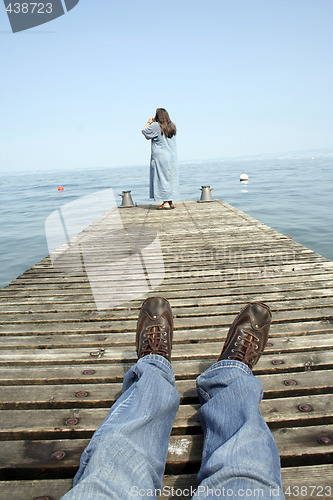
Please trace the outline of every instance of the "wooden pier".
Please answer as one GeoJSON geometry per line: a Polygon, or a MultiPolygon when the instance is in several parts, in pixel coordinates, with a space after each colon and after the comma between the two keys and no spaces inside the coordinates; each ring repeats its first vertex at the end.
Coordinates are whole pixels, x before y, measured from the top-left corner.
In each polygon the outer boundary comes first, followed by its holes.
{"type": "Polygon", "coordinates": [[[217,359],[230,324],[243,306],[250,301],[264,301],[274,311],[269,343],[254,372],[262,381],[265,391],[261,411],[272,431],[281,455],[283,483],[287,498],[333,498],[333,376],[333,263],[226,203],[217,200],[210,203],[182,202],[173,210],[159,212],[151,205],[119,210],[124,228],[116,237],[112,210],[87,229],[84,251],[91,259],[86,262],[64,257],[55,270],[48,256],[0,291],[1,324],[0,329],[0,431],[1,435],[0,474],[0,499],[33,500],[39,498],[57,500],[70,488],[82,451],[120,393],[123,375],[136,359],[134,343],[137,314],[144,297],[163,294],[170,301],[175,317],[173,360],[178,389],[183,396],[171,436],[164,479],[164,484],[177,490],[196,486],[196,474],[200,466],[202,435],[197,413],[198,405],[194,379],[217,359]],[[91,283],[110,260],[102,286],[91,283]],[[113,302],[107,305],[110,277],[116,279],[117,271],[119,280],[110,296],[113,302]],[[132,272],[128,281],[123,281],[128,261],[132,272]],[[94,275],[92,260],[98,269],[94,275]]]}

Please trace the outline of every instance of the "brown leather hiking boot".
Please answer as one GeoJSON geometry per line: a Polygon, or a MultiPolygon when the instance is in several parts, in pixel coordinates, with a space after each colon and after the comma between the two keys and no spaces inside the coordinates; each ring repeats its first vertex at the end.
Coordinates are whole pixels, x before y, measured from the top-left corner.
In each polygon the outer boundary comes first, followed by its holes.
{"type": "Polygon", "coordinates": [[[253,302],[244,307],[234,321],[230,328],[220,356],[218,360],[230,359],[240,361],[244,363],[251,369],[256,364],[264,350],[268,337],[272,314],[270,308],[265,304],[257,302],[253,302]]]}
{"type": "Polygon", "coordinates": [[[158,354],[171,361],[171,353],[173,333],[173,320],[172,311],[169,302],[162,297],[152,297],[145,300],[140,311],[137,324],[136,337],[136,346],[138,357],[139,358],[149,354],[158,354]]]}

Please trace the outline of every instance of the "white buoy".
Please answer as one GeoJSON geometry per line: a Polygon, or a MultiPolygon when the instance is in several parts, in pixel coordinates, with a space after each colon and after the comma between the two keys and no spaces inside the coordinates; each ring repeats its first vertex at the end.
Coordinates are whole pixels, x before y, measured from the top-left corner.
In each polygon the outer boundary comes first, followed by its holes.
{"type": "Polygon", "coordinates": [[[246,173],[242,173],[240,176],[240,181],[243,182],[248,181],[248,175],[246,173]]]}

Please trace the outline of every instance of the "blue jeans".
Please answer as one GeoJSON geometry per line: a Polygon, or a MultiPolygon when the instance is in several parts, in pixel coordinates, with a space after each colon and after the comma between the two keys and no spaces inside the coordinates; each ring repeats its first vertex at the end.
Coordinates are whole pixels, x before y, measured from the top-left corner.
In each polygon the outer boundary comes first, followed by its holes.
{"type": "MultiPolygon", "coordinates": [[[[171,364],[163,357],[152,354],[142,358],[124,375],[122,395],[112,407],[104,422],[98,428],[81,457],[80,466],[73,483],[73,488],[61,500],[121,500],[163,497],[162,480],[168,448],[169,438],[181,396],[175,388],[175,378],[171,364]]],[[[260,382],[246,365],[238,361],[223,360],[214,364],[197,378],[197,390],[201,406],[199,414],[204,434],[204,442],[201,467],[198,476],[198,487],[196,491],[184,490],[183,496],[198,498],[242,498],[285,499],[282,490],[279,454],[272,435],[259,410],[263,390],[260,382]]]]}

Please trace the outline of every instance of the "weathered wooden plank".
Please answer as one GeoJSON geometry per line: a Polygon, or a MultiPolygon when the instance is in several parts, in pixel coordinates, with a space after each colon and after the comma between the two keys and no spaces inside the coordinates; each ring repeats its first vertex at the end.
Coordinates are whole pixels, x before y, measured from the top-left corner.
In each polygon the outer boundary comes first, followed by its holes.
{"type": "MultiPolygon", "coordinates": [[[[302,491],[301,499],[308,500],[312,500],[315,498],[330,498],[333,487],[332,474],[332,469],[330,465],[316,465],[309,467],[288,467],[282,469],[282,478],[284,491],[287,495],[286,498],[300,498],[300,492],[302,491]]],[[[0,481],[0,489],[4,499],[12,497],[19,500],[23,500],[48,497],[51,500],[59,500],[72,486],[72,479],[51,479],[47,480],[6,481],[0,481]]],[[[184,474],[182,475],[164,476],[163,481],[163,490],[162,495],[158,498],[165,499],[176,498],[182,500],[191,498],[191,494],[197,487],[196,474],[184,474]]]]}
{"type": "MultiPolygon", "coordinates": [[[[108,413],[108,408],[96,408],[90,409],[82,408],[68,409],[1,410],[0,411],[1,424],[0,435],[1,439],[19,439],[28,438],[35,439],[39,436],[46,438],[72,436],[90,437],[108,413]]],[[[270,400],[263,400],[260,405],[262,413],[266,421],[273,427],[313,424],[322,424],[332,419],[333,405],[333,399],[331,395],[316,395],[298,396],[294,398],[281,398],[270,400]],[[311,411],[300,411],[300,405],[311,405],[311,411]]],[[[183,434],[191,430],[201,428],[197,411],[199,404],[180,405],[175,421],[174,428],[178,434],[183,434]]]]}
{"type": "Polygon", "coordinates": [[[63,495],[72,487],[72,479],[44,480],[29,480],[19,481],[15,480],[9,481],[0,481],[0,494],[2,499],[10,498],[14,498],[17,500],[34,500],[38,498],[46,500],[60,500],[63,495]]]}
{"type": "MultiPolygon", "coordinates": [[[[37,366],[32,364],[25,367],[13,365],[14,366],[1,366],[0,375],[0,379],[1,385],[7,385],[52,384],[108,383],[123,381],[123,376],[133,364],[130,362],[95,366],[83,364],[56,365],[51,362],[47,365],[37,366]]],[[[199,363],[196,361],[196,367],[199,371],[199,363]]],[[[189,364],[194,362],[184,362],[185,366],[189,364]]],[[[212,363],[207,360],[207,366],[212,363]]]]}
{"type": "MultiPolygon", "coordinates": [[[[109,310],[104,311],[105,319],[94,319],[90,321],[87,317],[81,321],[68,321],[64,319],[62,321],[24,322],[3,323],[0,327],[0,334],[24,334],[28,333],[32,334],[49,333],[73,333],[78,332],[95,333],[100,332],[107,333],[128,332],[135,331],[136,327],[137,314],[129,318],[120,319],[107,317],[109,310]]],[[[239,311],[240,307],[233,307],[234,313],[231,315],[231,307],[224,314],[220,309],[214,314],[209,313],[202,310],[202,315],[196,315],[194,311],[182,311],[182,313],[174,311],[174,326],[175,330],[180,329],[225,326],[229,327],[236,315],[239,311]]],[[[317,320],[328,321],[332,320],[333,307],[322,307],[302,309],[293,309],[291,304],[290,309],[274,311],[273,323],[288,321],[313,321],[317,320]]]]}
{"type": "MultiPolygon", "coordinates": [[[[288,467],[282,468],[282,475],[283,491],[286,498],[303,498],[307,500],[312,500],[315,498],[331,498],[333,489],[332,466],[324,464],[322,465],[316,465],[309,467],[288,467]]],[[[191,495],[198,486],[196,474],[181,474],[183,475],[164,476],[163,481],[163,489],[159,498],[168,499],[173,498],[186,499],[191,498],[191,495]]],[[[257,491],[257,498],[261,494],[257,491]]],[[[225,496],[227,495],[227,491],[225,491],[225,496]]]]}
{"type": "MultiPolygon", "coordinates": [[[[284,266],[307,265],[303,268],[311,270],[310,264],[314,265],[320,263],[331,269],[330,262],[308,251],[299,251],[293,250],[288,252],[283,248],[272,251],[272,247],[268,244],[266,251],[262,249],[265,245],[261,243],[261,249],[254,252],[245,252],[246,246],[243,251],[239,246],[235,248],[222,248],[215,250],[197,249],[194,253],[184,249],[183,253],[171,254],[163,253],[163,266],[166,273],[171,274],[180,270],[192,271],[193,268],[202,270],[227,269],[236,265],[237,267],[248,266],[255,267],[283,265],[285,269],[293,270],[284,266]]],[[[11,287],[22,285],[32,287],[39,284],[59,283],[64,276],[69,282],[86,283],[89,275],[85,272],[73,269],[73,264],[62,262],[61,268],[46,267],[38,269],[38,273],[34,270],[21,275],[12,282],[11,287]]],[[[158,270],[161,266],[161,255],[149,256],[145,258],[146,267],[158,270]]],[[[94,253],[95,267],[102,265],[105,260],[106,251],[101,249],[99,254],[94,253]]],[[[131,269],[141,271],[140,265],[133,262],[131,269]]]]}
{"type": "MultiPolygon", "coordinates": [[[[306,350],[307,346],[311,349],[321,348],[326,345],[330,345],[333,331],[333,324],[329,319],[324,321],[279,323],[272,323],[270,330],[270,344],[266,347],[265,352],[274,352],[280,349],[291,349],[293,345],[297,349],[306,350]],[[319,335],[324,331],[328,335],[319,335]]],[[[93,345],[100,345],[103,341],[109,344],[129,345],[134,343],[135,337],[134,332],[130,333],[119,333],[101,334],[99,332],[94,334],[85,333],[84,335],[78,334],[70,334],[63,335],[59,333],[34,335],[5,336],[0,337],[0,344],[2,348],[16,346],[28,346],[33,347],[35,342],[37,347],[57,347],[74,346],[78,342],[78,347],[93,345]]],[[[176,330],[174,334],[174,343],[191,343],[216,340],[220,342],[225,338],[226,328],[195,328],[188,330],[176,330]]]]}
{"type": "MultiPolygon", "coordinates": [[[[19,350],[21,349],[10,350],[4,349],[1,353],[2,364],[27,366],[53,363],[54,365],[68,363],[75,364],[87,364],[95,367],[101,364],[116,364],[123,361],[132,363],[136,362],[137,358],[134,346],[132,348],[128,346],[106,348],[102,345],[97,349],[92,350],[86,348],[64,349],[60,348],[56,349],[31,349],[19,350]]],[[[313,366],[329,368],[333,368],[333,362],[332,351],[316,351],[312,352],[300,353],[263,354],[255,368],[255,373],[259,373],[311,369],[313,366]],[[280,362],[275,362],[277,358],[280,362]]],[[[218,357],[221,351],[221,345],[215,342],[200,345],[196,344],[186,344],[186,348],[180,344],[175,344],[172,355],[173,359],[173,365],[177,362],[192,359],[197,360],[211,359],[210,364],[212,364],[218,357]]]]}
{"type": "MultiPolygon", "coordinates": [[[[243,256],[238,255],[226,256],[219,246],[215,251],[217,256],[213,260],[213,255],[209,255],[207,260],[207,253],[204,248],[200,257],[200,247],[197,251],[199,255],[192,264],[186,259],[187,249],[180,248],[177,239],[173,245],[177,245],[178,261],[174,259],[172,265],[167,263],[161,264],[161,257],[146,263],[156,272],[162,271],[168,279],[183,279],[204,276],[216,276],[220,274],[235,274],[235,269],[239,275],[250,276],[257,274],[265,276],[273,274],[296,275],[311,275],[326,272],[332,274],[333,262],[314,254],[307,258],[300,258],[292,253],[288,253],[277,258],[270,255],[266,256],[266,260],[262,257],[248,256],[245,247],[243,256]]],[[[57,283],[61,286],[63,279],[69,284],[75,282],[88,282],[88,276],[82,272],[76,273],[69,260],[67,267],[64,263],[64,270],[57,269],[48,277],[42,283],[57,283]]],[[[11,289],[16,289],[28,285],[34,286],[34,281],[26,275],[22,275],[11,283],[11,289]]],[[[98,271],[108,261],[102,253],[99,260],[94,253],[92,257],[95,265],[90,267],[91,272],[95,267],[98,271]]],[[[133,263],[133,275],[143,279],[141,267],[133,263]]],[[[113,277],[122,275],[121,267],[113,269],[113,277]]],[[[99,281],[110,281],[109,277],[101,275],[99,281]]],[[[193,241],[192,246],[197,244],[193,241]]]]}
{"type": "MultiPolygon", "coordinates": [[[[103,357],[98,359],[89,356],[83,357],[74,361],[72,356],[58,363],[56,355],[50,355],[48,359],[27,355],[27,360],[12,359],[12,354],[8,353],[8,360],[6,365],[2,364],[0,372],[0,383],[4,385],[45,384],[109,383],[122,380],[123,376],[137,359],[127,359],[117,361],[113,359],[104,361],[103,357]]],[[[308,352],[303,353],[270,355],[265,352],[252,372],[257,375],[271,373],[276,374],[287,373],[295,371],[300,373],[320,369],[332,369],[332,350],[321,352],[308,352]],[[280,364],[273,364],[272,361],[278,359],[280,364]]],[[[217,358],[216,354],[206,357],[200,356],[191,360],[183,359],[173,359],[173,367],[177,379],[192,379],[196,377],[215,362],[217,358]]],[[[216,343],[216,353],[222,346],[216,343]]]]}
{"type": "MultiPolygon", "coordinates": [[[[77,439],[44,440],[24,441],[25,440],[7,441],[2,442],[2,453],[0,457],[0,470],[3,474],[12,468],[16,470],[23,469],[29,469],[37,474],[39,469],[43,474],[48,470],[60,468],[73,470],[78,467],[80,457],[84,448],[88,445],[89,439],[77,439]],[[54,459],[53,454],[58,451],[63,451],[64,455],[61,460],[54,459]]],[[[332,437],[332,425],[318,425],[320,426],[297,427],[273,429],[272,433],[278,448],[283,463],[297,462],[306,455],[309,463],[315,460],[322,460],[333,451],[333,444],[324,445],[319,443],[317,439],[322,436],[332,437]]],[[[194,435],[171,435],[168,449],[167,462],[169,466],[180,463],[200,463],[203,439],[202,435],[196,434],[194,435]]]]}
{"type": "MultiPolygon", "coordinates": [[[[42,289],[38,286],[38,290],[28,290],[23,286],[15,289],[11,288],[5,289],[0,293],[0,301],[5,305],[15,304],[42,303],[48,305],[62,303],[70,301],[74,304],[85,302],[94,309],[96,308],[89,285],[85,289],[76,284],[64,285],[58,290],[53,287],[42,289]]],[[[258,280],[248,275],[245,280],[237,280],[225,278],[221,281],[220,277],[215,278],[211,277],[204,277],[178,281],[173,284],[168,280],[168,284],[156,289],[154,294],[159,294],[166,295],[171,298],[181,297],[179,292],[184,291],[190,291],[192,297],[210,295],[210,290],[220,286],[221,295],[242,295],[245,301],[251,300],[250,296],[252,291],[252,286],[258,287],[258,280]]],[[[299,289],[314,288],[320,284],[324,291],[331,286],[329,281],[320,281],[317,275],[303,277],[303,280],[295,280],[295,277],[289,278],[275,277],[274,282],[270,282],[271,278],[266,278],[262,277],[262,293],[261,300],[265,300],[267,295],[273,290],[288,291],[291,285],[299,289]],[[316,278],[312,282],[310,278],[316,278]]],[[[113,309],[125,308],[133,304],[124,302],[123,304],[113,309]]],[[[140,303],[141,299],[134,301],[134,305],[140,303]]],[[[129,286],[131,290],[134,286],[129,286]]]]}
{"type": "MultiPolygon", "coordinates": [[[[40,313],[21,312],[9,314],[0,314],[0,320],[4,329],[5,325],[56,322],[56,323],[78,321],[100,321],[106,313],[90,310],[85,311],[73,311],[59,312],[47,311],[40,313]]],[[[228,314],[232,311],[239,312],[239,307],[236,307],[234,303],[223,301],[220,298],[211,297],[203,299],[196,299],[181,305],[175,301],[170,301],[173,311],[175,317],[196,317],[228,314]]],[[[275,318],[277,313],[293,310],[318,308],[318,311],[331,307],[330,314],[333,314],[333,297],[324,297],[314,298],[312,297],[299,299],[295,298],[281,301],[266,301],[272,310],[275,318]]],[[[131,310],[119,310],[117,316],[117,320],[123,320],[136,319],[138,313],[131,310]]],[[[300,314],[295,312],[296,315],[300,314]]]]}
{"type": "MultiPolygon", "coordinates": [[[[333,425],[321,425],[317,426],[293,427],[274,429],[271,431],[278,448],[282,463],[295,464],[307,456],[307,463],[309,464],[314,460],[309,457],[317,457],[321,456],[322,463],[327,463],[327,457],[331,455],[333,450],[332,434],[333,430],[333,425]],[[330,443],[325,445],[318,443],[318,438],[324,436],[331,439],[330,443]]],[[[167,459],[168,464],[180,462],[189,462],[200,463],[202,450],[203,439],[202,435],[171,435],[167,459]]]]}
{"type": "MultiPolygon", "coordinates": [[[[43,385],[5,386],[0,388],[0,409],[26,409],[88,407],[109,407],[121,394],[122,382],[104,382],[100,384],[87,384],[82,380],[81,384],[53,385],[43,385]]],[[[293,396],[299,396],[307,394],[320,394],[327,391],[332,393],[333,389],[328,386],[333,378],[333,370],[319,370],[314,371],[265,375],[259,375],[265,391],[264,398],[271,398],[293,396]]],[[[198,403],[195,386],[195,379],[188,380],[177,380],[176,387],[182,397],[181,402],[191,400],[198,403]]]]}
{"type": "MultiPolygon", "coordinates": [[[[250,264],[255,267],[267,265],[308,264],[304,269],[310,270],[314,264],[322,264],[328,272],[332,272],[332,267],[330,261],[306,250],[280,248],[272,247],[272,241],[256,242],[261,248],[251,252],[246,246],[242,247],[238,242],[233,242],[237,246],[223,245],[216,248],[210,245],[201,246],[197,244],[194,252],[189,248],[180,248],[177,242],[178,254],[163,251],[163,261],[165,270],[170,273],[180,268],[190,270],[194,268],[199,269],[210,269],[234,266],[240,267],[250,264]]],[[[74,269],[71,262],[66,263],[62,259],[62,267],[53,267],[52,264],[37,267],[27,271],[11,282],[12,286],[37,282],[42,282],[44,277],[48,283],[53,279],[66,276],[71,280],[84,281],[87,277],[86,272],[74,269]]],[[[161,254],[146,256],[146,262],[153,267],[161,265],[161,254]]],[[[96,248],[94,254],[95,264],[102,264],[105,257],[106,250],[100,249],[98,254],[96,248]]],[[[133,269],[141,269],[138,264],[133,263],[133,269]]],[[[288,265],[286,269],[293,270],[288,265]]]]}
{"type": "Polygon", "coordinates": [[[317,497],[318,498],[323,496],[329,499],[332,494],[333,488],[332,465],[316,465],[318,466],[304,467],[289,467],[282,470],[282,479],[286,498],[300,498],[300,496],[306,500],[312,500],[317,497]]]}
{"type": "MultiPolygon", "coordinates": [[[[171,260],[164,254],[162,265],[161,255],[152,256],[145,258],[145,263],[148,269],[153,269],[157,272],[162,268],[168,277],[172,278],[175,273],[183,272],[182,276],[186,276],[185,272],[192,273],[194,269],[204,271],[208,274],[215,270],[221,269],[226,270],[236,267],[259,268],[265,267],[272,268],[278,267],[286,271],[305,270],[312,270],[317,267],[332,269],[329,261],[314,254],[289,252],[273,253],[269,250],[265,253],[259,251],[255,254],[229,250],[209,253],[204,249],[197,249],[196,254],[191,257],[184,249],[184,255],[179,254],[171,260]]],[[[73,271],[73,265],[69,259],[68,263],[62,262],[61,270],[51,267],[39,274],[23,275],[12,281],[11,287],[24,285],[33,290],[38,284],[46,285],[61,284],[64,277],[68,283],[87,284],[89,276],[85,273],[73,271]]],[[[106,262],[106,251],[100,250],[100,254],[93,253],[94,264],[89,270],[97,269],[106,262]]],[[[140,276],[142,269],[138,263],[133,263],[131,270],[140,276]]],[[[121,275],[121,268],[113,270],[113,276],[121,275]]],[[[100,276],[101,281],[108,281],[107,277],[100,276]]]]}
{"type": "MultiPolygon", "coordinates": [[[[153,229],[155,229],[160,241],[160,248],[152,249],[146,257],[151,260],[156,259],[160,256],[161,250],[166,259],[167,264],[172,262],[173,249],[168,243],[177,243],[179,251],[175,254],[176,260],[184,257],[184,251],[191,258],[201,253],[206,256],[214,252],[219,259],[222,255],[232,256],[237,255],[242,256],[246,253],[250,256],[261,256],[268,258],[279,257],[283,252],[289,258],[302,259],[303,256],[308,255],[309,260],[317,260],[323,262],[323,256],[290,239],[276,235],[274,231],[260,232],[247,229],[243,234],[235,232],[232,227],[225,231],[215,231],[209,227],[203,235],[195,228],[187,232],[185,239],[180,227],[173,226],[171,231],[160,232],[161,224],[153,229]]],[[[108,236],[102,228],[98,233],[91,235],[84,244],[84,252],[99,256],[106,252],[115,259],[128,254],[129,246],[124,246],[124,242],[117,239],[112,234],[108,236]],[[117,248],[109,248],[117,243],[117,248]]],[[[53,269],[53,263],[48,256],[20,275],[26,277],[38,270],[48,271],[53,269]]],[[[68,266],[72,255],[69,251],[62,253],[60,247],[61,262],[68,266]]],[[[147,227],[155,227],[149,223],[147,227]]],[[[79,267],[78,272],[83,272],[79,267]]],[[[143,227],[143,233],[147,229],[143,227]]],[[[120,235],[122,239],[127,239],[120,235]]]]}
{"type": "Polygon", "coordinates": [[[331,385],[333,378],[333,370],[319,370],[317,371],[279,373],[275,373],[271,375],[258,375],[263,385],[264,391],[264,398],[273,398],[284,396],[292,396],[296,397],[300,395],[311,394],[322,394],[326,392],[332,393],[333,389],[331,385]]]}
{"type": "MultiPolygon", "coordinates": [[[[102,344],[104,347],[133,346],[135,342],[135,333],[123,333],[106,335],[94,334],[76,335],[78,334],[64,335],[59,334],[51,335],[36,335],[6,336],[0,337],[0,343],[1,349],[20,348],[36,348],[40,349],[45,348],[63,348],[74,347],[78,348],[87,347],[100,347],[102,344]]],[[[289,352],[317,350],[333,347],[333,328],[328,325],[320,325],[328,327],[325,334],[308,335],[304,331],[303,323],[298,325],[303,329],[295,336],[289,334],[294,332],[288,332],[282,336],[280,331],[274,332],[270,331],[270,337],[268,345],[265,350],[265,353],[276,353],[280,351],[289,352]]],[[[220,329],[191,329],[193,330],[176,331],[173,340],[173,345],[180,344],[191,344],[189,343],[201,344],[205,342],[218,342],[222,344],[226,335],[226,329],[222,333],[220,329]]]]}
{"type": "MultiPolygon", "coordinates": [[[[194,266],[188,269],[181,266],[174,270],[159,267],[155,272],[155,276],[167,280],[185,282],[192,278],[196,278],[200,283],[200,280],[206,278],[224,280],[233,280],[237,279],[239,281],[263,277],[293,276],[293,280],[305,280],[308,275],[312,275],[328,271],[332,272],[333,264],[329,261],[317,262],[308,262],[300,263],[289,262],[289,264],[281,263],[264,263],[250,262],[242,264],[237,263],[223,264],[214,264],[202,267],[194,266]]],[[[130,288],[133,284],[133,280],[139,283],[145,282],[145,278],[142,273],[142,269],[138,269],[139,272],[131,274],[131,280],[127,280],[123,277],[121,268],[119,268],[119,279],[116,274],[112,280],[107,277],[99,276],[99,283],[112,284],[116,279],[120,281],[123,287],[127,286],[130,288]]],[[[66,288],[80,286],[79,279],[64,275],[59,277],[58,282],[52,277],[51,284],[54,289],[62,290],[66,288]]],[[[46,284],[32,285],[21,283],[12,283],[10,291],[24,290],[28,291],[31,286],[31,291],[50,287],[46,284]]],[[[87,277],[81,285],[87,288],[89,284],[87,277]]]]}
{"type": "MultiPolygon", "coordinates": [[[[293,284],[281,289],[277,292],[272,290],[264,292],[261,287],[254,287],[245,295],[239,291],[235,293],[229,288],[225,290],[223,295],[223,289],[202,289],[181,291],[176,293],[168,292],[167,296],[173,307],[178,307],[204,305],[215,305],[230,304],[236,302],[242,302],[263,301],[269,305],[273,302],[286,300],[290,301],[290,292],[292,291],[293,298],[298,299],[303,299],[326,298],[333,297],[333,280],[328,287],[314,288],[305,288],[301,284],[297,285],[293,284]]],[[[33,297],[29,297],[31,302],[21,302],[8,300],[0,304],[0,313],[4,319],[6,314],[9,318],[15,313],[33,314],[66,312],[66,314],[94,310],[94,305],[84,300],[85,296],[76,296],[68,297],[66,301],[49,304],[47,299],[43,299],[32,301],[33,297]]],[[[140,308],[142,300],[133,300],[129,303],[121,304],[112,309],[117,311],[130,309],[134,310],[140,308]]]]}
{"type": "MultiPolygon", "coordinates": [[[[309,467],[290,467],[282,468],[282,475],[283,491],[286,498],[303,498],[307,500],[324,497],[329,498],[332,496],[333,487],[332,466],[323,464],[325,465],[316,465],[309,467]]],[[[163,481],[163,490],[158,498],[167,500],[175,497],[182,500],[190,498],[192,494],[198,487],[196,474],[181,474],[183,475],[164,476],[163,481]]],[[[256,492],[258,498],[261,492],[256,492]]],[[[227,496],[227,490],[223,493],[227,496]]],[[[274,497],[272,491],[272,499],[274,497]]]]}
{"type": "MultiPolygon", "coordinates": [[[[171,264],[185,258],[181,250],[186,247],[186,257],[190,261],[198,256],[209,257],[213,254],[218,259],[225,257],[243,257],[246,251],[247,256],[264,260],[277,259],[283,256],[299,260],[306,256],[310,259],[323,261],[324,257],[294,241],[281,238],[274,238],[274,232],[263,233],[259,232],[251,236],[246,229],[246,242],[243,235],[239,235],[233,231],[231,226],[228,231],[213,231],[213,226],[209,227],[207,233],[204,237],[189,231],[185,239],[180,240],[178,232],[179,226],[173,225],[173,230],[164,232],[163,237],[166,241],[161,240],[160,245],[166,262],[171,264]],[[178,239],[180,252],[174,253],[168,242],[178,239]],[[250,240],[251,246],[247,245],[250,240]],[[171,259],[174,254],[175,260],[171,259]]],[[[84,252],[93,253],[98,258],[108,251],[109,256],[116,257],[128,254],[129,248],[125,242],[110,238],[106,234],[105,241],[102,241],[103,230],[91,236],[85,245],[84,252]],[[117,249],[110,249],[110,244],[117,242],[117,249]]],[[[50,258],[46,258],[23,273],[19,277],[27,278],[37,271],[47,274],[54,268],[50,258]]],[[[152,250],[144,257],[151,261],[157,260],[160,255],[160,249],[152,250]]],[[[61,255],[61,263],[69,267],[71,263],[70,259],[71,253],[67,251],[61,255]]],[[[77,269],[76,271],[83,274],[83,270],[77,269]]]]}
{"type": "MultiPolygon", "coordinates": [[[[332,296],[330,282],[316,281],[305,283],[306,277],[302,276],[297,280],[291,280],[287,283],[276,280],[275,285],[263,284],[260,291],[256,282],[251,285],[251,280],[246,279],[238,281],[221,276],[219,288],[217,282],[202,276],[198,282],[179,281],[177,286],[164,284],[154,290],[155,295],[163,295],[174,302],[175,307],[183,306],[181,299],[186,299],[191,305],[191,299],[203,298],[208,304],[210,299],[214,301],[213,297],[220,298],[227,303],[236,300],[242,296],[246,302],[250,300],[249,296],[258,297],[258,300],[264,301],[268,300],[277,302],[290,299],[292,295],[287,293],[291,290],[302,290],[299,294],[295,294],[295,299],[323,298],[332,296]],[[303,297],[296,296],[303,295],[303,297]]],[[[96,309],[89,283],[84,287],[79,284],[74,283],[69,286],[51,285],[47,289],[40,285],[37,290],[32,290],[25,286],[12,290],[0,298],[1,306],[1,313],[6,314],[6,305],[19,307],[26,304],[44,305],[48,306],[53,305],[52,296],[56,305],[63,304],[68,300],[73,300],[74,310],[78,304],[92,304],[92,309],[96,309]]],[[[135,308],[139,306],[144,296],[142,285],[137,280],[136,284],[121,284],[123,292],[122,301],[113,310],[126,309],[129,305],[135,308]],[[126,300],[126,286],[128,290],[128,294],[138,292],[135,300],[126,300]]],[[[94,294],[97,296],[110,290],[110,286],[114,286],[114,282],[106,282],[104,287],[94,294]]]]}

